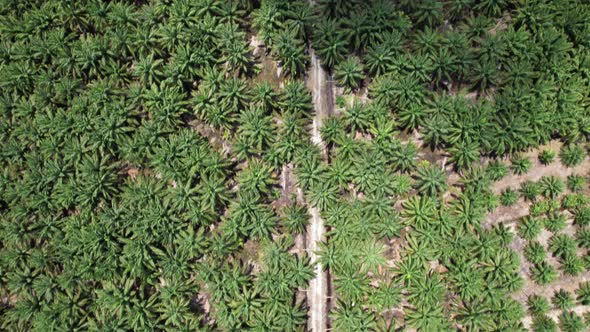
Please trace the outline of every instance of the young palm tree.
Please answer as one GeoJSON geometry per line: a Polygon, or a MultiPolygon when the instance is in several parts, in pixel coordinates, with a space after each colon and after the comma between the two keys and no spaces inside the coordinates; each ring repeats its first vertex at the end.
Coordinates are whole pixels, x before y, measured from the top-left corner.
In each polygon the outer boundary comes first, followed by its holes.
{"type": "Polygon", "coordinates": [[[550,283],[557,277],[557,273],[553,267],[546,262],[542,262],[542,263],[535,265],[531,269],[531,278],[536,282],[542,285],[545,285],[550,283]]]}
{"type": "Polygon", "coordinates": [[[586,158],[586,153],[583,148],[579,145],[569,144],[571,145],[564,145],[561,149],[559,154],[561,162],[568,167],[573,167],[578,165],[586,158]]]}
{"type": "Polygon", "coordinates": [[[554,176],[543,176],[539,181],[539,186],[543,195],[548,198],[554,199],[562,193],[563,193],[566,188],[565,183],[560,179],[554,176]]]}
{"type": "Polygon", "coordinates": [[[500,196],[500,203],[504,206],[511,206],[515,204],[518,200],[518,192],[514,191],[513,189],[509,187],[502,192],[500,196]]]}
{"type": "Polygon", "coordinates": [[[548,165],[552,163],[555,159],[556,155],[554,151],[550,150],[544,150],[540,152],[538,157],[540,162],[544,165],[548,165]]]}
{"type": "Polygon", "coordinates": [[[563,311],[559,318],[559,323],[560,327],[563,331],[574,332],[578,332],[583,331],[586,327],[585,323],[584,323],[582,318],[573,311],[563,311]]]}
{"type": "Polygon", "coordinates": [[[275,136],[273,132],[274,130],[274,125],[270,116],[266,116],[261,108],[254,107],[243,111],[242,112],[238,121],[240,124],[236,133],[243,139],[245,143],[259,153],[263,151],[271,145],[275,136]]]}
{"type": "Polygon", "coordinates": [[[314,206],[324,210],[336,202],[338,193],[339,191],[337,186],[335,186],[328,182],[323,182],[310,188],[310,193],[309,195],[310,203],[314,206]]]}
{"type": "Polygon", "coordinates": [[[497,63],[490,61],[484,62],[478,62],[473,70],[473,73],[471,77],[472,88],[477,90],[483,92],[492,87],[497,86],[499,82],[497,69],[497,63]]]}
{"type": "Polygon", "coordinates": [[[514,173],[518,175],[522,175],[527,173],[532,167],[532,163],[529,158],[523,157],[525,156],[515,155],[511,160],[511,164],[512,162],[511,168],[514,173]]]}
{"type": "Polygon", "coordinates": [[[532,328],[536,331],[557,331],[557,325],[553,319],[548,316],[544,314],[540,314],[542,315],[535,315],[533,318],[532,328]]]}

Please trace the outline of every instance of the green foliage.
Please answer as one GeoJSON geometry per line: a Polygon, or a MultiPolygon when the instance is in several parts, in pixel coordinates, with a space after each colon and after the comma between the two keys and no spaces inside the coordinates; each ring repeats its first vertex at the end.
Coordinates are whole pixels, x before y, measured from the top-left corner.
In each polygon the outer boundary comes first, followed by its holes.
{"type": "Polygon", "coordinates": [[[373,313],[365,310],[360,306],[339,301],[337,306],[334,310],[330,312],[330,317],[335,329],[342,331],[370,331],[376,327],[376,320],[373,313]]]}
{"type": "Polygon", "coordinates": [[[565,191],[565,184],[562,180],[557,177],[553,176],[542,176],[538,183],[542,195],[548,198],[554,199],[558,196],[565,191]]]}
{"type": "Polygon", "coordinates": [[[544,225],[547,230],[554,233],[558,232],[564,229],[567,225],[567,219],[565,215],[561,213],[553,213],[544,221],[544,225]]]}
{"type": "Polygon", "coordinates": [[[417,190],[421,193],[425,194],[429,196],[436,196],[444,192],[448,187],[446,179],[447,179],[446,175],[443,170],[437,167],[433,166],[426,167],[420,167],[417,172],[416,179],[414,185],[417,190]]]}
{"type": "Polygon", "coordinates": [[[575,174],[574,174],[567,176],[567,185],[568,189],[574,192],[579,192],[583,190],[586,184],[585,182],[585,178],[583,176],[575,174]]]}
{"type": "Polygon", "coordinates": [[[559,156],[562,163],[563,164],[568,167],[573,167],[579,165],[583,161],[586,156],[586,152],[582,146],[575,144],[568,145],[563,145],[560,151],[559,156]]]}
{"type": "Polygon", "coordinates": [[[575,255],[575,251],[577,246],[575,240],[571,237],[566,234],[556,234],[550,238],[548,243],[549,247],[548,248],[550,252],[554,255],[562,258],[566,257],[570,255],[575,255]]]}
{"type": "Polygon", "coordinates": [[[515,204],[518,200],[518,193],[510,188],[510,187],[501,192],[500,201],[503,206],[511,206],[515,204]]]}
{"type": "Polygon", "coordinates": [[[535,201],[537,197],[541,194],[541,186],[537,183],[528,180],[521,183],[520,191],[522,196],[525,200],[531,201],[535,201]]]}
{"type": "Polygon", "coordinates": [[[505,177],[508,173],[508,169],[506,165],[504,164],[499,160],[494,160],[487,165],[486,172],[492,181],[498,181],[505,177]]]}
{"type": "Polygon", "coordinates": [[[585,323],[584,323],[582,318],[573,311],[564,311],[559,317],[559,325],[562,331],[569,332],[576,332],[583,331],[586,327],[585,323]]]}
{"type": "Polygon", "coordinates": [[[544,150],[539,153],[538,158],[542,165],[548,165],[550,164],[554,161],[556,157],[556,153],[554,151],[550,150],[544,150]]]}
{"type": "Polygon", "coordinates": [[[511,169],[515,174],[520,175],[526,174],[532,167],[533,165],[529,158],[522,156],[516,156],[511,159],[511,169]]]}
{"type": "Polygon", "coordinates": [[[550,265],[545,261],[534,265],[531,269],[531,278],[537,283],[541,285],[545,285],[551,283],[557,276],[557,271],[550,265]]]}
{"type": "Polygon", "coordinates": [[[536,332],[553,332],[557,331],[557,325],[553,319],[546,315],[536,315],[538,316],[533,317],[532,329],[536,332]]]}
{"type": "Polygon", "coordinates": [[[301,234],[305,232],[306,227],[309,222],[309,216],[306,207],[295,204],[291,204],[286,207],[283,211],[284,215],[283,224],[286,229],[289,233],[301,234]]]}
{"type": "Polygon", "coordinates": [[[364,70],[363,66],[357,58],[348,58],[348,59],[336,65],[334,71],[334,77],[338,84],[339,85],[351,90],[358,89],[361,85],[362,81],[364,78],[364,70]]]}
{"type": "Polygon", "coordinates": [[[527,303],[529,312],[534,316],[538,316],[546,314],[550,309],[550,305],[548,300],[544,297],[539,295],[529,295],[527,299],[527,303]]]}
{"type": "Polygon", "coordinates": [[[524,254],[526,258],[530,263],[535,264],[539,264],[543,262],[546,256],[545,248],[538,242],[536,241],[529,241],[525,247],[524,250],[524,254]]]}
{"type": "MultiPolygon", "coordinates": [[[[316,208],[329,229],[319,251],[319,261],[335,286],[330,314],[332,330],[349,331],[406,328],[428,331],[521,331],[524,311],[510,296],[522,287],[521,263],[513,249],[514,233],[500,222],[490,227],[486,215],[502,204],[510,206],[519,198],[511,187],[498,196],[492,184],[508,175],[504,159],[512,155],[511,172],[523,176],[534,165],[523,154],[558,139],[564,143],[558,157],[566,167],[581,166],[590,134],[588,104],[590,30],[587,23],[590,6],[582,1],[384,1],[185,0],[119,2],[4,1],[0,8],[0,292],[5,301],[0,312],[3,331],[115,330],[120,331],[300,331],[306,327],[308,309],[302,296],[315,272],[306,249],[298,242],[307,228],[309,206],[316,208]],[[404,328],[394,321],[377,325],[402,303],[404,328]],[[326,81],[306,81],[309,66],[325,71],[326,81]],[[332,96],[331,78],[353,96],[332,96]],[[440,162],[452,164],[458,176],[440,168],[440,162]],[[309,136],[320,125],[321,145],[309,136]],[[308,86],[325,94],[314,100],[308,86]]],[[[558,266],[566,276],[578,276],[589,262],[575,250],[590,247],[584,177],[574,175],[567,178],[568,194],[564,180],[551,175],[522,185],[518,191],[531,203],[530,215],[517,224],[518,235],[529,240],[524,250],[533,280],[544,285],[556,279],[558,266]],[[544,227],[555,233],[547,245],[559,264],[551,267],[542,245],[534,240],[544,227]],[[576,236],[561,234],[571,213],[577,230],[576,236]]],[[[557,330],[540,300],[529,299],[534,331],[557,330]]],[[[565,311],[559,319],[563,331],[585,330],[581,316],[565,311]]],[[[546,149],[537,155],[542,164],[552,163],[556,153],[546,149]]],[[[588,286],[583,283],[575,295],[585,304],[588,286]]],[[[554,301],[565,309],[571,306],[571,294],[554,301]]]]}
{"type": "Polygon", "coordinates": [[[590,283],[588,282],[583,282],[581,283],[580,283],[578,288],[576,291],[577,296],[577,300],[583,305],[588,305],[590,302],[590,283]]]}
{"type": "Polygon", "coordinates": [[[583,248],[590,248],[590,229],[586,228],[583,228],[576,231],[576,240],[579,246],[583,248]]]}
{"type": "Polygon", "coordinates": [[[539,235],[543,228],[543,224],[541,220],[528,216],[526,216],[520,220],[517,226],[517,231],[519,236],[526,240],[533,240],[539,235]]]}
{"type": "Polygon", "coordinates": [[[553,305],[558,309],[563,310],[570,309],[575,303],[574,299],[572,294],[563,289],[560,289],[553,294],[552,301],[553,305]]]}
{"type": "Polygon", "coordinates": [[[574,223],[577,225],[582,226],[586,226],[590,225],[590,207],[584,206],[575,210],[574,215],[574,223]]]}

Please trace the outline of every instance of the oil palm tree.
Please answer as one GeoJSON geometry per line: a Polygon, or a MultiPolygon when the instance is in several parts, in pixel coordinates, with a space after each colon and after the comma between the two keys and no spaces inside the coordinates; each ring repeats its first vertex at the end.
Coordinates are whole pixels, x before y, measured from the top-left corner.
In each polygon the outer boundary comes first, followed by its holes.
{"type": "Polygon", "coordinates": [[[302,74],[305,70],[308,60],[305,53],[305,47],[303,41],[297,37],[295,30],[291,30],[287,31],[283,31],[277,34],[273,39],[274,42],[273,49],[276,54],[277,59],[281,62],[282,67],[285,71],[287,73],[293,77],[297,77],[302,74]]]}
{"type": "Polygon", "coordinates": [[[446,182],[446,175],[440,168],[432,166],[427,167],[423,167],[419,168],[416,177],[416,181],[414,184],[415,188],[421,193],[425,194],[429,196],[435,196],[445,191],[448,186],[446,182]]]}
{"type": "Polygon", "coordinates": [[[336,329],[343,331],[372,331],[376,326],[376,320],[373,313],[365,310],[360,305],[348,304],[339,300],[336,308],[330,313],[330,317],[336,329]]]}
{"type": "Polygon", "coordinates": [[[364,78],[364,69],[361,63],[358,58],[351,57],[336,65],[334,69],[334,77],[340,86],[344,86],[348,90],[355,90],[359,88],[364,78]]]}

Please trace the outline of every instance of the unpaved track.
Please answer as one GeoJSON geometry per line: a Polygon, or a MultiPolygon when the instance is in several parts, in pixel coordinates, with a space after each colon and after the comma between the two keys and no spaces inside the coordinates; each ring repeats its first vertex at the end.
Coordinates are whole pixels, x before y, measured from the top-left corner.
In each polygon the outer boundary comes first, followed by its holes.
{"type": "MultiPolygon", "coordinates": [[[[325,238],[325,227],[318,208],[309,206],[309,211],[311,218],[307,233],[307,249],[312,261],[316,275],[310,282],[308,293],[309,315],[308,330],[315,332],[322,332],[327,330],[328,323],[327,306],[328,291],[327,272],[323,271],[322,267],[318,260],[316,253],[319,249],[319,245],[325,238]]],[[[319,61],[313,50],[310,50],[311,62],[310,74],[308,80],[308,85],[312,92],[315,113],[311,130],[311,138],[313,143],[318,145],[322,150],[325,157],[326,153],[325,145],[321,138],[320,129],[323,119],[331,114],[330,109],[333,105],[331,89],[327,82],[327,76],[319,61]]]]}

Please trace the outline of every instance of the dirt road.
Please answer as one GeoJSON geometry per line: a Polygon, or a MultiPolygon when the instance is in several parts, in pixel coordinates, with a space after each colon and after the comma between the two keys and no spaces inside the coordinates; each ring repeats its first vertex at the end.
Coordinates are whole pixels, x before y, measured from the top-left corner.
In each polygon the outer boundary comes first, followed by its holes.
{"type": "MultiPolygon", "coordinates": [[[[327,303],[328,286],[327,277],[327,272],[323,271],[321,265],[317,261],[319,257],[315,254],[319,249],[319,245],[325,238],[325,231],[324,222],[321,217],[319,209],[310,206],[309,211],[311,218],[307,233],[307,250],[315,267],[316,276],[310,283],[308,291],[309,317],[308,330],[316,332],[326,331],[328,326],[327,303]]],[[[315,54],[313,50],[310,50],[311,62],[310,72],[308,80],[308,86],[312,92],[315,113],[311,130],[311,136],[312,142],[322,148],[324,155],[326,155],[325,145],[321,138],[320,131],[323,119],[330,115],[330,106],[333,105],[331,89],[327,82],[327,74],[321,66],[319,59],[315,54]]]]}

